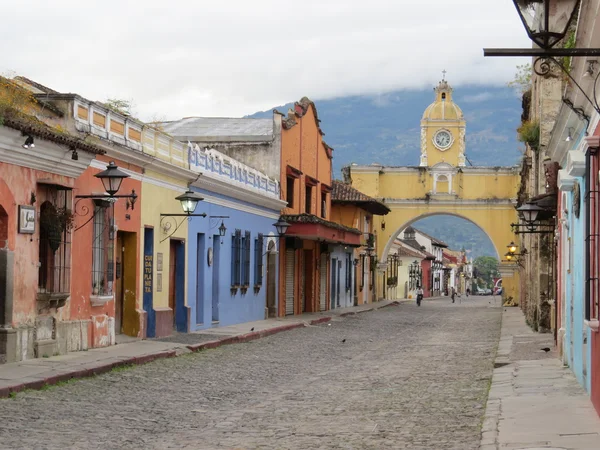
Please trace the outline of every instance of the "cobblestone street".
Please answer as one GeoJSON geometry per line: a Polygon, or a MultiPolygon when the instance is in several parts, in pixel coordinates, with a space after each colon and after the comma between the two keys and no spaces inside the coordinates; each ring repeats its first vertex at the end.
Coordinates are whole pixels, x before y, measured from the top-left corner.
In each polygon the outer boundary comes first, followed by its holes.
{"type": "Polygon", "coordinates": [[[27,391],[0,402],[0,448],[60,449],[64,448],[141,449],[183,448],[194,449],[455,449],[460,450],[477,449],[496,347],[499,338],[502,308],[493,307],[493,297],[462,297],[462,303],[451,304],[449,300],[424,301],[420,309],[410,302],[376,311],[335,319],[327,324],[298,329],[240,345],[234,345],[160,361],[38,391],[27,391]]]}

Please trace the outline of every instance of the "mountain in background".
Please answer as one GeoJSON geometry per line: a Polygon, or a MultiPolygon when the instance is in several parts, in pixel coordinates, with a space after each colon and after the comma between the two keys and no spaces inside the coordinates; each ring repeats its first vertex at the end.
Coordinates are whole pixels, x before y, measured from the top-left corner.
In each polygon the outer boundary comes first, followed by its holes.
{"type": "MultiPolygon", "coordinates": [[[[340,168],[351,163],[364,164],[378,163],[391,166],[418,165],[420,153],[420,121],[425,108],[435,100],[433,90],[401,90],[373,96],[351,96],[315,101],[325,141],[334,148],[333,170],[335,179],[341,177],[340,168]]],[[[462,86],[454,89],[453,99],[463,111],[466,122],[466,154],[473,165],[498,166],[514,165],[518,163],[523,145],[517,140],[516,130],[520,124],[521,110],[521,101],[513,89],[507,87],[483,86],[462,86]]],[[[272,118],[272,109],[247,116],[253,118],[272,118]]],[[[273,107],[285,114],[294,103],[273,107]]]]}
{"type": "MultiPolygon", "coordinates": [[[[419,165],[420,151],[420,121],[425,108],[435,100],[434,91],[430,90],[401,90],[378,95],[360,96],[349,96],[324,100],[314,100],[317,108],[325,141],[334,148],[333,178],[341,179],[341,167],[353,163],[365,165],[375,163],[391,166],[419,165]]],[[[475,166],[509,166],[518,164],[523,145],[517,140],[516,130],[520,124],[521,112],[521,100],[513,89],[507,87],[487,86],[459,86],[454,88],[453,100],[463,111],[466,122],[466,154],[469,161],[475,166]]],[[[466,248],[471,256],[496,256],[492,243],[478,227],[467,221],[456,217],[443,215],[426,218],[415,223],[416,227],[446,242],[454,249],[466,248]]],[[[272,117],[272,109],[247,116],[253,118],[263,118],[272,117]]],[[[294,104],[289,103],[274,108],[285,114],[294,104]]]]}

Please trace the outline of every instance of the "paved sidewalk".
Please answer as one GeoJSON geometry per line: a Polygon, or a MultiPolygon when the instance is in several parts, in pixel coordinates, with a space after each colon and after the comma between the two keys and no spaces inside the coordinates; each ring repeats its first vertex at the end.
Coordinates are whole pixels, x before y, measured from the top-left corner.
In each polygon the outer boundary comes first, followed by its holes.
{"type": "Polygon", "coordinates": [[[600,449],[600,420],[586,392],[578,383],[569,368],[563,367],[554,350],[545,353],[541,348],[554,348],[552,334],[536,334],[526,325],[523,313],[519,308],[509,307],[504,310],[501,334],[482,432],[481,450],[527,449],[600,449]]]}
{"type": "Polygon", "coordinates": [[[318,324],[340,317],[397,305],[398,301],[381,301],[376,303],[318,313],[306,314],[285,318],[271,319],[216,328],[180,335],[186,337],[183,342],[156,339],[140,340],[108,347],[70,353],[66,355],[36,359],[0,365],[0,398],[25,389],[39,389],[46,385],[51,385],[74,378],[81,378],[108,372],[114,368],[127,365],[142,364],[158,359],[172,357],[191,352],[218,347],[224,345],[246,342],[284,331],[318,324]]]}

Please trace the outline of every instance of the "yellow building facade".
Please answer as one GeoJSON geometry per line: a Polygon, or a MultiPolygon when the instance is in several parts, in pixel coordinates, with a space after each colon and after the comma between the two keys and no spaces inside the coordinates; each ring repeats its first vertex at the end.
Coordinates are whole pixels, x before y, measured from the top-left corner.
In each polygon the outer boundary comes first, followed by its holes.
{"type": "Polygon", "coordinates": [[[145,127],[142,134],[143,153],[153,157],[152,161],[145,167],[141,178],[142,186],[141,219],[141,243],[140,247],[142,308],[146,313],[146,336],[151,337],[169,336],[175,328],[179,331],[189,331],[180,328],[180,323],[186,323],[185,318],[176,318],[176,308],[187,312],[187,271],[185,262],[188,256],[188,221],[186,217],[161,218],[161,214],[183,214],[182,205],[176,198],[188,190],[188,185],[198,178],[198,174],[190,170],[187,155],[187,145],[154,128],[145,127]]]}
{"type": "MultiPolygon", "coordinates": [[[[443,79],[435,89],[435,101],[426,108],[421,121],[420,166],[389,167],[378,165],[351,165],[346,173],[354,187],[365,194],[380,200],[391,209],[383,225],[380,217],[375,217],[376,245],[380,271],[384,271],[388,254],[396,237],[408,226],[425,217],[444,214],[457,216],[475,224],[489,237],[495,247],[498,259],[502,261],[506,246],[516,238],[511,230],[510,223],[519,222],[515,208],[519,183],[518,167],[488,167],[466,166],[466,122],[459,106],[454,103],[452,97],[452,87],[443,79]]],[[[515,264],[501,263],[500,268],[506,297],[518,298],[519,282],[515,264]]],[[[378,276],[378,297],[383,289],[382,276],[378,276]]]]}

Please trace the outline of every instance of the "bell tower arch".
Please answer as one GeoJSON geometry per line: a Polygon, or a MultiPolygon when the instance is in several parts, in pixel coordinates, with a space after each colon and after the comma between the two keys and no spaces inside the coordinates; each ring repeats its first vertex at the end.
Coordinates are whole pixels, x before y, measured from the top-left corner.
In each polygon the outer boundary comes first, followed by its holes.
{"type": "MultiPolygon", "coordinates": [[[[465,165],[465,142],[466,124],[462,110],[453,102],[453,89],[444,77],[435,88],[435,99],[426,109],[421,119],[420,160],[419,167],[412,166],[350,165],[348,174],[354,188],[385,203],[391,211],[385,218],[385,227],[380,216],[373,217],[373,224],[376,235],[375,246],[379,263],[376,269],[382,273],[387,265],[388,252],[399,231],[419,219],[433,215],[453,215],[467,220],[475,224],[486,233],[494,245],[500,259],[500,250],[515,239],[510,224],[519,220],[515,209],[520,183],[519,166],[495,167],[465,165]]],[[[499,269],[502,274],[506,296],[519,299],[519,268],[515,263],[501,261],[499,269]]],[[[377,287],[378,295],[385,288],[378,277],[377,287]]]]}
{"type": "Polygon", "coordinates": [[[440,163],[445,163],[457,167],[465,166],[465,146],[466,123],[462,110],[453,100],[453,89],[444,77],[434,89],[436,99],[426,108],[421,120],[421,146],[420,167],[431,167],[440,163]]]}

